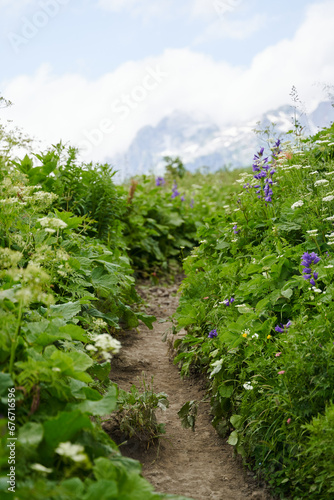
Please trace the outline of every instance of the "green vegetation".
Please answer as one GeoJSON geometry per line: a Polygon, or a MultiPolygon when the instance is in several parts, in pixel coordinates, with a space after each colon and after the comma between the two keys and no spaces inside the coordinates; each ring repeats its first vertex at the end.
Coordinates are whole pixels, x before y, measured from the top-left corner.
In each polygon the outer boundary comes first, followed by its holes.
{"type": "MultiPolygon", "coordinates": [[[[174,362],[180,363],[182,375],[188,375],[192,369],[207,374],[213,414],[213,424],[222,435],[229,435],[228,440],[244,458],[246,462],[272,485],[273,489],[281,498],[330,500],[334,494],[333,455],[333,395],[334,385],[333,284],[334,258],[332,248],[334,241],[333,223],[334,219],[334,126],[307,140],[300,141],[298,152],[287,144],[273,145],[271,158],[267,161],[261,151],[254,160],[253,173],[241,173],[239,183],[241,190],[230,204],[207,219],[198,232],[201,243],[185,261],[184,269],[187,276],[181,286],[182,294],[176,317],[179,329],[186,328],[187,335],[173,344],[179,350],[174,362]]],[[[194,409],[194,402],[187,402],[180,415],[186,426],[188,413],[194,409]]]]}
{"type": "MultiPolygon", "coordinates": [[[[174,343],[182,377],[196,371],[206,375],[214,425],[259,476],[266,479],[281,498],[330,500],[334,494],[333,444],[334,334],[333,280],[334,266],[334,126],[305,141],[297,131],[297,144],[271,142],[271,156],[267,160],[262,150],[254,157],[253,172],[220,171],[214,174],[187,173],[180,159],[166,157],[166,177],[140,176],[121,186],[114,185],[111,166],[79,163],[76,150],[58,143],[42,154],[28,153],[21,161],[14,157],[13,148],[31,143],[19,131],[0,126],[0,354],[1,499],[9,497],[8,437],[15,437],[16,499],[145,500],[176,497],[160,494],[141,476],[139,463],[124,457],[100,423],[108,418],[122,434],[152,444],[165,431],[154,413],[168,405],[167,394],[154,392],[153,386],[144,382],[143,391],[134,386],[128,394],[114,385],[110,361],[122,348],[119,334],[144,322],[150,329],[156,318],[145,314],[143,304],[135,288],[136,277],[148,278],[156,284],[163,275],[180,272],[182,260],[186,277],[181,286],[180,304],[175,317],[177,331],[184,327],[188,334],[174,343]]],[[[184,426],[194,428],[198,402],[190,401],[178,412],[184,426]]],[[[0,98],[0,107],[10,103],[0,98]]]]}

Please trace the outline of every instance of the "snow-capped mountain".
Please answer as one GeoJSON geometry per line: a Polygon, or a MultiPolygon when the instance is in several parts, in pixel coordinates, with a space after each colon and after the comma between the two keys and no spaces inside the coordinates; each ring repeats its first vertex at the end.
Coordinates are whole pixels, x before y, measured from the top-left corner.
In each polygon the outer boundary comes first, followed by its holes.
{"type": "MultiPolygon", "coordinates": [[[[224,166],[235,168],[250,165],[254,154],[258,148],[263,145],[263,138],[253,132],[255,128],[264,128],[275,122],[276,135],[285,133],[291,128],[294,117],[294,109],[288,104],[275,110],[271,110],[259,117],[246,123],[234,124],[221,128],[210,120],[176,111],[161,120],[155,127],[148,125],[139,130],[135,138],[126,153],[110,160],[117,170],[127,177],[136,174],[150,173],[159,174],[163,172],[163,156],[180,156],[187,169],[193,171],[199,168],[204,168],[210,171],[214,171],[224,166]]],[[[296,111],[296,117],[305,128],[305,134],[313,134],[320,128],[327,126],[334,120],[334,109],[330,102],[321,102],[315,110],[308,115],[296,111]]]]}

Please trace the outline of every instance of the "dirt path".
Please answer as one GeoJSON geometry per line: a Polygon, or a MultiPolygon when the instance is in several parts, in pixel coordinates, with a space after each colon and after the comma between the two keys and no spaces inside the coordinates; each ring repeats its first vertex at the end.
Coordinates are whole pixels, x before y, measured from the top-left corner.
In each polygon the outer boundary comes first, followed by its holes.
{"type": "MultiPolygon", "coordinates": [[[[210,422],[209,405],[203,404],[199,408],[195,432],[181,427],[177,412],[187,400],[201,400],[205,392],[200,381],[192,380],[181,380],[177,368],[172,362],[168,353],[168,345],[162,341],[162,335],[171,324],[155,322],[154,331],[142,326],[139,334],[133,331],[121,340],[123,346],[119,359],[115,361],[112,372],[112,378],[121,388],[128,390],[134,382],[138,387],[138,378],[145,372],[148,380],[154,375],[154,392],[166,392],[169,397],[170,407],[164,412],[157,412],[158,421],[166,423],[166,437],[161,440],[158,457],[156,447],[152,447],[147,451],[140,451],[136,448],[122,446],[122,454],[140,460],[143,465],[143,474],[155,487],[157,491],[182,495],[198,500],[267,500],[271,498],[264,487],[260,487],[249,471],[244,470],[240,462],[233,457],[233,448],[217,435],[210,422]]],[[[155,315],[158,319],[167,318],[176,310],[178,299],[176,295],[178,286],[139,288],[149,305],[147,312],[155,315]]]]}

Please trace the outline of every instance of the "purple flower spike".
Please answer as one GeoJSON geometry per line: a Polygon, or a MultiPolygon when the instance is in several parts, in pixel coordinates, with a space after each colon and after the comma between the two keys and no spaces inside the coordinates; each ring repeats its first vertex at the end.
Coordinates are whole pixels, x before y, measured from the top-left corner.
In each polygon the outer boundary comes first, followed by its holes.
{"type": "Polygon", "coordinates": [[[316,272],[314,272],[313,275],[314,280],[317,280],[318,278],[318,273],[316,272]]]}
{"type": "Polygon", "coordinates": [[[156,186],[161,186],[165,184],[165,181],[163,177],[157,177],[156,182],[156,186]]]}
{"type": "Polygon", "coordinates": [[[228,299],[227,298],[224,302],[226,306],[230,306],[230,303],[228,299]]]}
{"type": "Polygon", "coordinates": [[[316,286],[316,283],[312,277],[310,280],[310,284],[313,286],[316,286]]]}
{"type": "Polygon", "coordinates": [[[230,299],[230,303],[232,304],[235,300],[233,297],[230,299]]]}
{"type": "Polygon", "coordinates": [[[275,331],[281,333],[285,332],[284,331],[284,329],[283,324],[279,324],[282,326],[277,325],[275,328],[275,331]]]}

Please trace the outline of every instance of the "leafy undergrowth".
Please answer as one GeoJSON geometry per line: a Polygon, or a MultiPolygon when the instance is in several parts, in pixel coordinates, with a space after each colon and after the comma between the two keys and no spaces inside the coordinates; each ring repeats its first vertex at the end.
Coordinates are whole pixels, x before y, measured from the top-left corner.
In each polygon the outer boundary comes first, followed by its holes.
{"type": "MultiPolygon", "coordinates": [[[[136,292],[132,267],[124,245],[121,217],[126,204],[112,180],[107,166],[84,168],[75,162],[75,151],[66,151],[60,145],[44,155],[36,155],[40,165],[36,167],[28,157],[19,162],[10,160],[9,148],[0,148],[0,405],[1,466],[0,498],[67,500],[81,498],[85,500],[140,500],[181,497],[156,493],[142,476],[140,463],[121,456],[116,444],[101,427],[101,418],[122,408],[130,412],[136,402],[131,400],[133,393],[127,395],[110,380],[110,359],[120,351],[121,345],[117,338],[121,329],[137,327],[142,320],[150,329],[155,318],[143,312],[141,299],[136,292]],[[129,407],[121,407],[126,399],[129,407]]],[[[10,140],[0,128],[1,146],[10,140]]],[[[165,400],[158,395],[160,405],[165,400]]],[[[152,409],[151,424],[155,423],[152,409]]]]}
{"type": "MultiPolygon", "coordinates": [[[[334,126],[294,147],[278,142],[272,145],[271,157],[267,159],[262,150],[254,157],[253,174],[242,173],[239,180],[240,193],[235,196],[235,201],[206,219],[198,232],[201,243],[185,260],[184,269],[187,276],[181,286],[182,295],[176,317],[179,329],[185,328],[188,334],[181,340],[174,341],[178,351],[175,362],[181,364],[183,376],[194,369],[207,375],[214,419],[213,424],[222,435],[229,435],[228,442],[236,447],[247,463],[271,484],[273,491],[282,498],[328,500],[334,496],[333,400],[334,380],[334,308],[333,304],[334,242],[334,126]]],[[[187,411],[194,407],[192,402],[181,411],[183,420],[187,419],[187,411]]]]}

